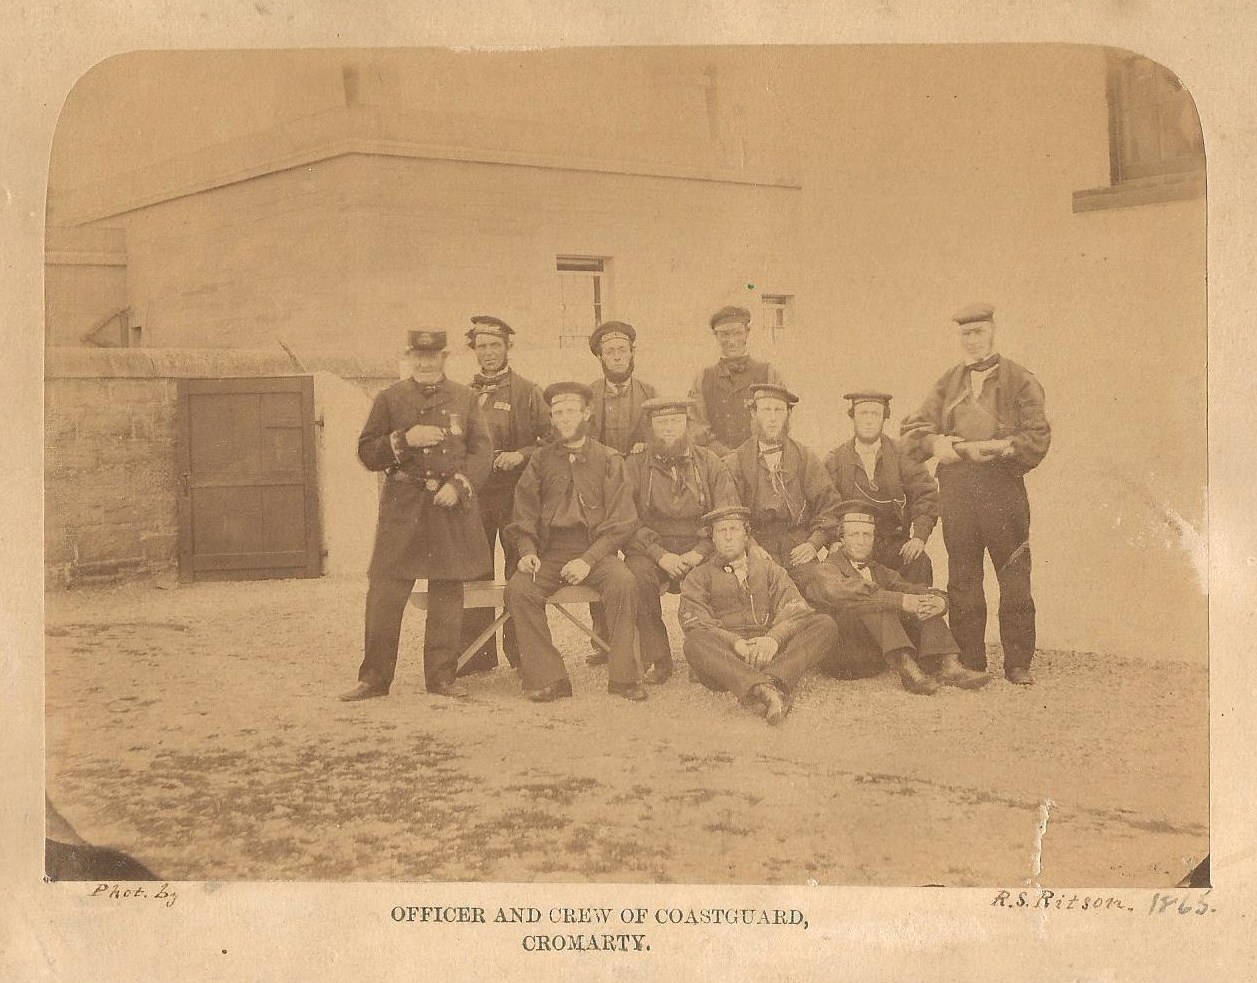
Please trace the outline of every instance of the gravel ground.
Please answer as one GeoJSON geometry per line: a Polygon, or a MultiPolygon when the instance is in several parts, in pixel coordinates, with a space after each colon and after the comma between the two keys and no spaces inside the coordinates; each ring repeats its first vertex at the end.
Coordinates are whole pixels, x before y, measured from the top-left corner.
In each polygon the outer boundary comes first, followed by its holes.
{"type": "MultiPolygon", "coordinates": [[[[607,696],[604,672],[583,665],[587,643],[556,613],[550,621],[573,678],[577,698],[543,706],[527,702],[510,668],[471,678],[466,702],[430,697],[421,689],[422,612],[408,612],[397,679],[389,698],[345,705],[335,695],[353,684],[360,656],[365,582],[326,579],[49,593],[47,597],[46,706],[49,796],[86,840],[131,851],[164,878],[187,880],[443,880],[923,885],[1157,886],[1174,884],[1207,850],[1207,668],[1171,661],[1129,662],[1089,653],[1044,650],[1035,659],[1036,687],[1013,687],[999,677],[981,692],[946,689],[930,699],[906,694],[891,675],[854,682],[810,677],[783,727],[772,729],[728,697],[688,682],[684,667],[644,705],[607,696]],[[1036,871],[1038,828],[1045,808],[1048,818],[1036,871]]],[[[680,661],[674,597],[664,608],[680,661]]]]}

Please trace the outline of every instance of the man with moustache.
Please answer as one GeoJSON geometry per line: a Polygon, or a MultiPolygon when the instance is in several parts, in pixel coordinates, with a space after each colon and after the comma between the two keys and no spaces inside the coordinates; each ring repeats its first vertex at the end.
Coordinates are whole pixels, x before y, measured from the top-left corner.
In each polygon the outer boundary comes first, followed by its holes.
{"type": "Polygon", "coordinates": [[[841,529],[839,545],[832,549],[803,595],[814,608],[832,615],[841,632],[842,644],[835,648],[829,667],[835,675],[848,678],[875,674],[888,665],[898,671],[904,688],[914,694],[933,695],[942,684],[968,689],[980,688],[990,680],[986,673],[970,671],[960,664],[958,647],[943,617],[948,607],[945,592],[909,582],[893,570],[873,559],[876,537],[876,511],[862,501],[840,502],[841,529]]]}
{"type": "MultiPolygon", "coordinates": [[[[635,354],[636,332],[632,325],[621,321],[608,321],[598,326],[590,336],[589,345],[591,351],[600,361],[603,376],[591,383],[590,432],[601,443],[626,456],[645,447],[648,426],[643,410],[645,401],[657,395],[656,388],[635,376],[635,354]]],[[[588,605],[594,632],[605,639],[607,633],[607,625],[603,606],[597,602],[588,605]]],[[[606,664],[608,655],[595,645],[585,662],[592,667],[606,664]]]]}
{"type": "Polygon", "coordinates": [[[830,617],[810,610],[787,573],[772,560],[748,550],[750,510],[739,505],[715,509],[703,517],[713,544],[713,553],[684,579],[678,615],[685,637],[683,652],[694,676],[711,690],[733,692],[745,706],[763,715],[770,725],[780,724],[791,708],[796,687],[804,673],[822,663],[838,643],[838,628],[830,617]]]}
{"type": "Polygon", "coordinates": [[[814,452],[789,437],[789,420],[798,397],[783,386],[767,383],[750,386],[752,435],[723,460],[733,477],[741,502],[750,509],[753,540],[783,567],[801,589],[819,566],[819,552],[835,538],[838,525],[836,509],[839,501],[824,466],[814,452]]]}
{"type": "Polygon", "coordinates": [[[720,349],[720,361],[700,371],[688,395],[696,402],[693,414],[695,443],[708,446],[722,458],[750,437],[751,429],[747,408],[751,386],[770,383],[784,388],[786,383],[776,368],[767,362],[751,359],[747,352],[751,315],[746,308],[727,306],[716,312],[708,322],[720,349]]]}
{"type": "MultiPolygon", "coordinates": [[[[480,369],[471,384],[493,440],[494,456],[491,471],[479,497],[480,514],[490,551],[490,564],[476,580],[493,581],[495,544],[510,519],[515,489],[524,465],[549,434],[549,418],[539,386],[515,372],[508,362],[514,331],[505,321],[488,315],[476,315],[466,336],[468,345],[473,351],[480,369]]],[[[496,637],[490,636],[459,670],[459,676],[492,670],[499,664],[496,637]]],[[[462,636],[464,650],[495,620],[493,608],[473,608],[464,614],[462,636]]],[[[519,665],[519,650],[515,626],[509,619],[503,630],[503,650],[511,667],[519,665]]],[[[504,571],[507,580],[514,573],[518,558],[503,537],[504,571]]]]}
{"type": "Polygon", "coordinates": [[[924,466],[907,455],[898,442],[883,433],[885,421],[890,415],[891,394],[874,391],[859,391],[846,394],[843,398],[852,402],[847,414],[852,418],[854,434],[850,440],[831,451],[825,458],[825,466],[840,500],[862,500],[877,518],[877,538],[874,549],[874,560],[894,570],[910,582],[932,587],[934,570],[924,547],[938,519],[938,491],[936,482],[924,466]]]}
{"type": "Polygon", "coordinates": [[[1000,634],[1006,679],[1017,685],[1033,685],[1030,668],[1036,642],[1036,611],[1031,591],[1030,510],[1023,475],[1041,463],[1050,446],[1051,430],[1045,414],[1043,388],[1031,372],[996,352],[994,313],[991,306],[978,303],[953,316],[965,358],[940,378],[919,409],[904,420],[901,428],[909,453],[921,462],[936,457],[944,543],[948,553],[951,621],[964,665],[981,671],[987,667],[985,636],[987,613],[984,585],[984,555],[989,553],[998,578],[1000,634]]]}
{"type": "Polygon", "coordinates": [[[359,685],[339,698],[348,702],[387,696],[394,677],[403,614],[417,578],[427,580],[429,604],[424,634],[424,670],[427,692],[440,696],[465,697],[468,691],[455,681],[464,604],[464,582],[479,575],[489,563],[488,546],[476,506],[476,491],[486,480],[492,460],[492,443],[473,391],[444,377],[447,354],[446,331],[409,330],[406,357],[411,376],[387,388],[376,397],[358,442],[358,457],[368,469],[384,473],[366,603],[364,657],[358,675],[359,685]]]}
{"type": "Polygon", "coordinates": [[[513,514],[505,533],[521,558],[504,594],[507,608],[517,625],[525,693],[533,702],[549,702],[572,695],[571,683],[549,630],[545,600],[563,585],[586,583],[600,593],[606,609],[609,628],[609,693],[636,701],[648,698],[641,684],[634,649],[637,592],[634,578],[616,554],[636,529],[637,517],[626,482],[622,456],[589,436],[591,390],[581,383],[566,382],[549,385],[544,393],[556,439],[534,452],[517,486],[513,514]]]}
{"type": "Polygon", "coordinates": [[[637,624],[645,683],[662,684],[672,676],[673,660],[660,602],[661,590],[678,594],[683,577],[712,554],[712,542],[703,529],[702,516],[714,508],[738,505],[737,491],[722,461],[709,449],[693,445],[687,431],[692,401],[652,398],[642,405],[650,430],[647,446],[627,457],[624,475],[633,495],[640,522],[625,549],[625,563],[637,581],[637,624]]]}

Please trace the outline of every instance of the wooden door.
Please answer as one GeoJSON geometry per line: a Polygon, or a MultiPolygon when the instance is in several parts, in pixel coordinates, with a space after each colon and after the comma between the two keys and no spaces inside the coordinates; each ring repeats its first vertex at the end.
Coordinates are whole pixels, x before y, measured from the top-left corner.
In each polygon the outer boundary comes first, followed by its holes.
{"type": "Polygon", "coordinates": [[[307,377],[200,379],[179,381],[180,534],[179,553],[181,580],[233,580],[320,576],[321,554],[314,444],[313,378],[307,377]]]}

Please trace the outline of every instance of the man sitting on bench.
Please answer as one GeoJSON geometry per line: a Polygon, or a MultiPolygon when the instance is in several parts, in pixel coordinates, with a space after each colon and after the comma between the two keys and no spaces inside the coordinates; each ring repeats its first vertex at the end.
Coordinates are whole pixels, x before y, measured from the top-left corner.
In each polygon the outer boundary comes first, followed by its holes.
{"type": "Polygon", "coordinates": [[[616,554],[636,529],[638,519],[625,478],[622,456],[588,436],[591,390],[581,383],[565,382],[551,385],[543,392],[557,439],[533,453],[517,485],[511,522],[505,531],[521,559],[505,590],[505,605],[516,624],[525,693],[535,702],[548,702],[572,695],[571,681],[549,631],[545,599],[565,584],[586,584],[599,592],[605,607],[610,635],[609,692],[631,700],[646,700],[634,654],[636,591],[634,578],[616,554]]]}

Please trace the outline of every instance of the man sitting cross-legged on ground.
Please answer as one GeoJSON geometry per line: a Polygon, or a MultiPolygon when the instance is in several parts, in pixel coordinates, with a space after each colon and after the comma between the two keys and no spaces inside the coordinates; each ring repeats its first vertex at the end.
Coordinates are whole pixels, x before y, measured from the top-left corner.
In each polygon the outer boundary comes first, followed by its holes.
{"type": "Polygon", "coordinates": [[[974,690],[989,682],[988,674],[965,669],[959,662],[959,649],[943,616],[947,609],[946,592],[911,583],[890,568],[871,560],[875,541],[876,519],[866,502],[849,500],[839,504],[840,540],[803,589],[807,600],[818,610],[828,612],[840,627],[842,643],[829,667],[834,674],[850,678],[875,674],[888,664],[899,671],[904,688],[913,694],[932,695],[941,683],[974,690]]]}
{"type": "Polygon", "coordinates": [[[512,519],[505,532],[521,559],[505,590],[505,605],[517,624],[524,688],[533,702],[548,702],[573,695],[562,657],[552,642],[546,611],[547,598],[563,586],[585,583],[599,592],[604,603],[610,632],[609,692],[633,700],[646,700],[634,652],[636,609],[636,581],[616,554],[637,526],[637,516],[627,484],[621,455],[588,436],[590,389],[583,384],[564,382],[548,386],[544,393],[557,439],[533,453],[516,488],[512,519]]]}
{"type": "Polygon", "coordinates": [[[750,509],[737,506],[715,509],[702,518],[710,527],[715,554],[692,571],[683,582],[678,618],[685,635],[684,654],[695,677],[713,690],[730,690],[747,706],[763,714],[770,724],[779,724],[790,710],[795,687],[806,671],[823,663],[839,640],[838,628],[830,617],[810,610],[787,573],[773,560],[748,553],[750,509]]]}
{"type": "Polygon", "coordinates": [[[712,554],[712,544],[703,527],[702,516],[713,508],[739,504],[733,480],[718,456],[707,448],[694,445],[688,430],[688,413],[693,401],[652,398],[642,404],[648,424],[649,445],[629,456],[625,464],[625,477],[632,491],[640,523],[625,549],[625,561],[638,586],[637,613],[638,635],[646,683],[664,684],[673,672],[673,662],[660,602],[661,591],[679,592],[680,583],[689,572],[712,554]]]}

